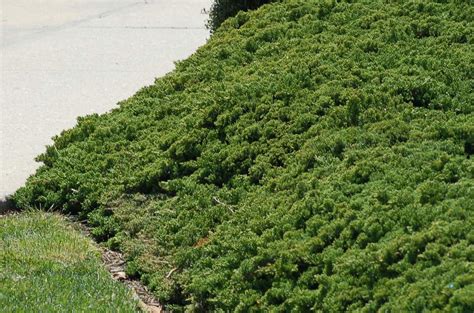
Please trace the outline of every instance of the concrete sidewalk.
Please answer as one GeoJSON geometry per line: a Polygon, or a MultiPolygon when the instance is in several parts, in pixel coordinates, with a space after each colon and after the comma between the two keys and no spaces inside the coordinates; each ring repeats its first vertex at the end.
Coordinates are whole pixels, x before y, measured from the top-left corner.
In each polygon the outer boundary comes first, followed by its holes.
{"type": "Polygon", "coordinates": [[[205,43],[209,33],[205,26],[207,15],[201,14],[202,8],[210,8],[211,0],[0,0],[2,39],[0,45],[1,56],[0,97],[0,198],[13,192],[24,183],[26,178],[33,173],[38,165],[33,158],[45,150],[44,146],[51,143],[51,137],[75,125],[76,117],[96,112],[103,113],[114,107],[118,101],[128,98],[143,86],[152,84],[155,78],[161,76],[174,68],[173,61],[185,58],[194,52],[196,48],[205,43]]]}

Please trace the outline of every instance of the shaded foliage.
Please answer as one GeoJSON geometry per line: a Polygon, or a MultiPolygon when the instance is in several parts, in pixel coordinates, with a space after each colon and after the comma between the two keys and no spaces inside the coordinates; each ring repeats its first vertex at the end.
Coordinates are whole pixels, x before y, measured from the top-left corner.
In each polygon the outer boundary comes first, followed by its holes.
{"type": "Polygon", "coordinates": [[[268,3],[276,1],[274,0],[214,0],[210,10],[209,19],[207,25],[211,32],[216,31],[219,26],[227,19],[236,15],[239,11],[243,11],[254,10],[262,5],[268,3]]]}
{"type": "Polygon", "coordinates": [[[474,165],[472,155],[474,138],[473,89],[473,8],[469,1],[316,1],[288,0],[238,14],[225,22],[206,44],[190,58],[177,64],[177,70],[143,89],[107,115],[82,117],[75,128],[63,132],[39,159],[44,164],[13,197],[19,206],[51,207],[87,216],[96,236],[127,253],[129,274],[139,276],[170,309],[204,311],[356,311],[473,311],[473,241],[474,165]]]}

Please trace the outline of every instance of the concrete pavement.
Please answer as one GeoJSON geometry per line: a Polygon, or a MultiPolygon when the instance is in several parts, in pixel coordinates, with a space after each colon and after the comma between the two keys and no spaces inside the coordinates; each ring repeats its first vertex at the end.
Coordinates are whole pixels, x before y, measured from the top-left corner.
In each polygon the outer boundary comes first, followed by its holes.
{"type": "Polygon", "coordinates": [[[114,107],[118,101],[128,98],[143,86],[152,84],[155,78],[161,76],[174,68],[173,62],[187,57],[206,41],[210,33],[204,27],[207,16],[201,13],[203,8],[209,9],[212,0],[0,0],[1,23],[0,130],[0,199],[13,192],[24,183],[27,177],[33,173],[39,164],[34,162],[34,157],[44,151],[46,145],[51,143],[51,137],[76,124],[76,117],[92,113],[103,113],[114,107]]]}

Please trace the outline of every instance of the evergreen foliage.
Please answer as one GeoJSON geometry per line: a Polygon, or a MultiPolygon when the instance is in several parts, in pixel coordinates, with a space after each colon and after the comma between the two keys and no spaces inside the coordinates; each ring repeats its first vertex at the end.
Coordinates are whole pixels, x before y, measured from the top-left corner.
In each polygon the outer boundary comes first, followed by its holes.
{"type": "Polygon", "coordinates": [[[211,7],[209,18],[207,26],[213,32],[228,18],[236,15],[239,11],[243,11],[254,10],[264,4],[271,2],[273,0],[215,0],[211,7]]]}
{"type": "Polygon", "coordinates": [[[19,207],[38,206],[82,214],[95,227],[94,234],[127,254],[129,275],[137,275],[173,310],[260,312],[275,311],[422,311],[474,312],[474,213],[474,105],[473,7],[469,1],[372,1],[288,0],[261,7],[257,11],[241,12],[224,22],[205,46],[188,59],[177,64],[176,70],[123,102],[111,113],[80,118],[76,127],[62,133],[38,160],[45,163],[13,197],[19,207]]]}

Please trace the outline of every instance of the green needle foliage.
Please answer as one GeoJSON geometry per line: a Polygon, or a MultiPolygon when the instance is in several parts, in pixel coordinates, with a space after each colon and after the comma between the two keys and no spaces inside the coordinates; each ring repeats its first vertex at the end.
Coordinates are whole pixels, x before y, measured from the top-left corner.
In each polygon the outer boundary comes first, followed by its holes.
{"type": "Polygon", "coordinates": [[[80,118],[76,127],[62,133],[38,160],[44,164],[13,197],[19,207],[42,206],[87,216],[97,237],[127,253],[129,274],[139,276],[168,307],[175,310],[259,312],[274,311],[388,311],[433,311],[472,312],[474,308],[474,158],[474,79],[474,8],[470,1],[373,1],[287,0],[260,7],[257,11],[242,12],[224,22],[205,46],[188,59],[177,64],[176,70],[142,90],[108,114],[80,118]]]}
{"type": "Polygon", "coordinates": [[[113,280],[101,264],[99,252],[93,245],[76,230],[69,226],[64,219],[59,216],[40,212],[29,212],[0,218],[0,312],[138,312],[138,306],[131,293],[125,286],[113,280]]]}
{"type": "Polygon", "coordinates": [[[213,32],[228,18],[236,15],[240,11],[245,11],[257,9],[259,7],[264,4],[271,2],[273,0],[214,0],[211,8],[207,27],[213,32]]]}

